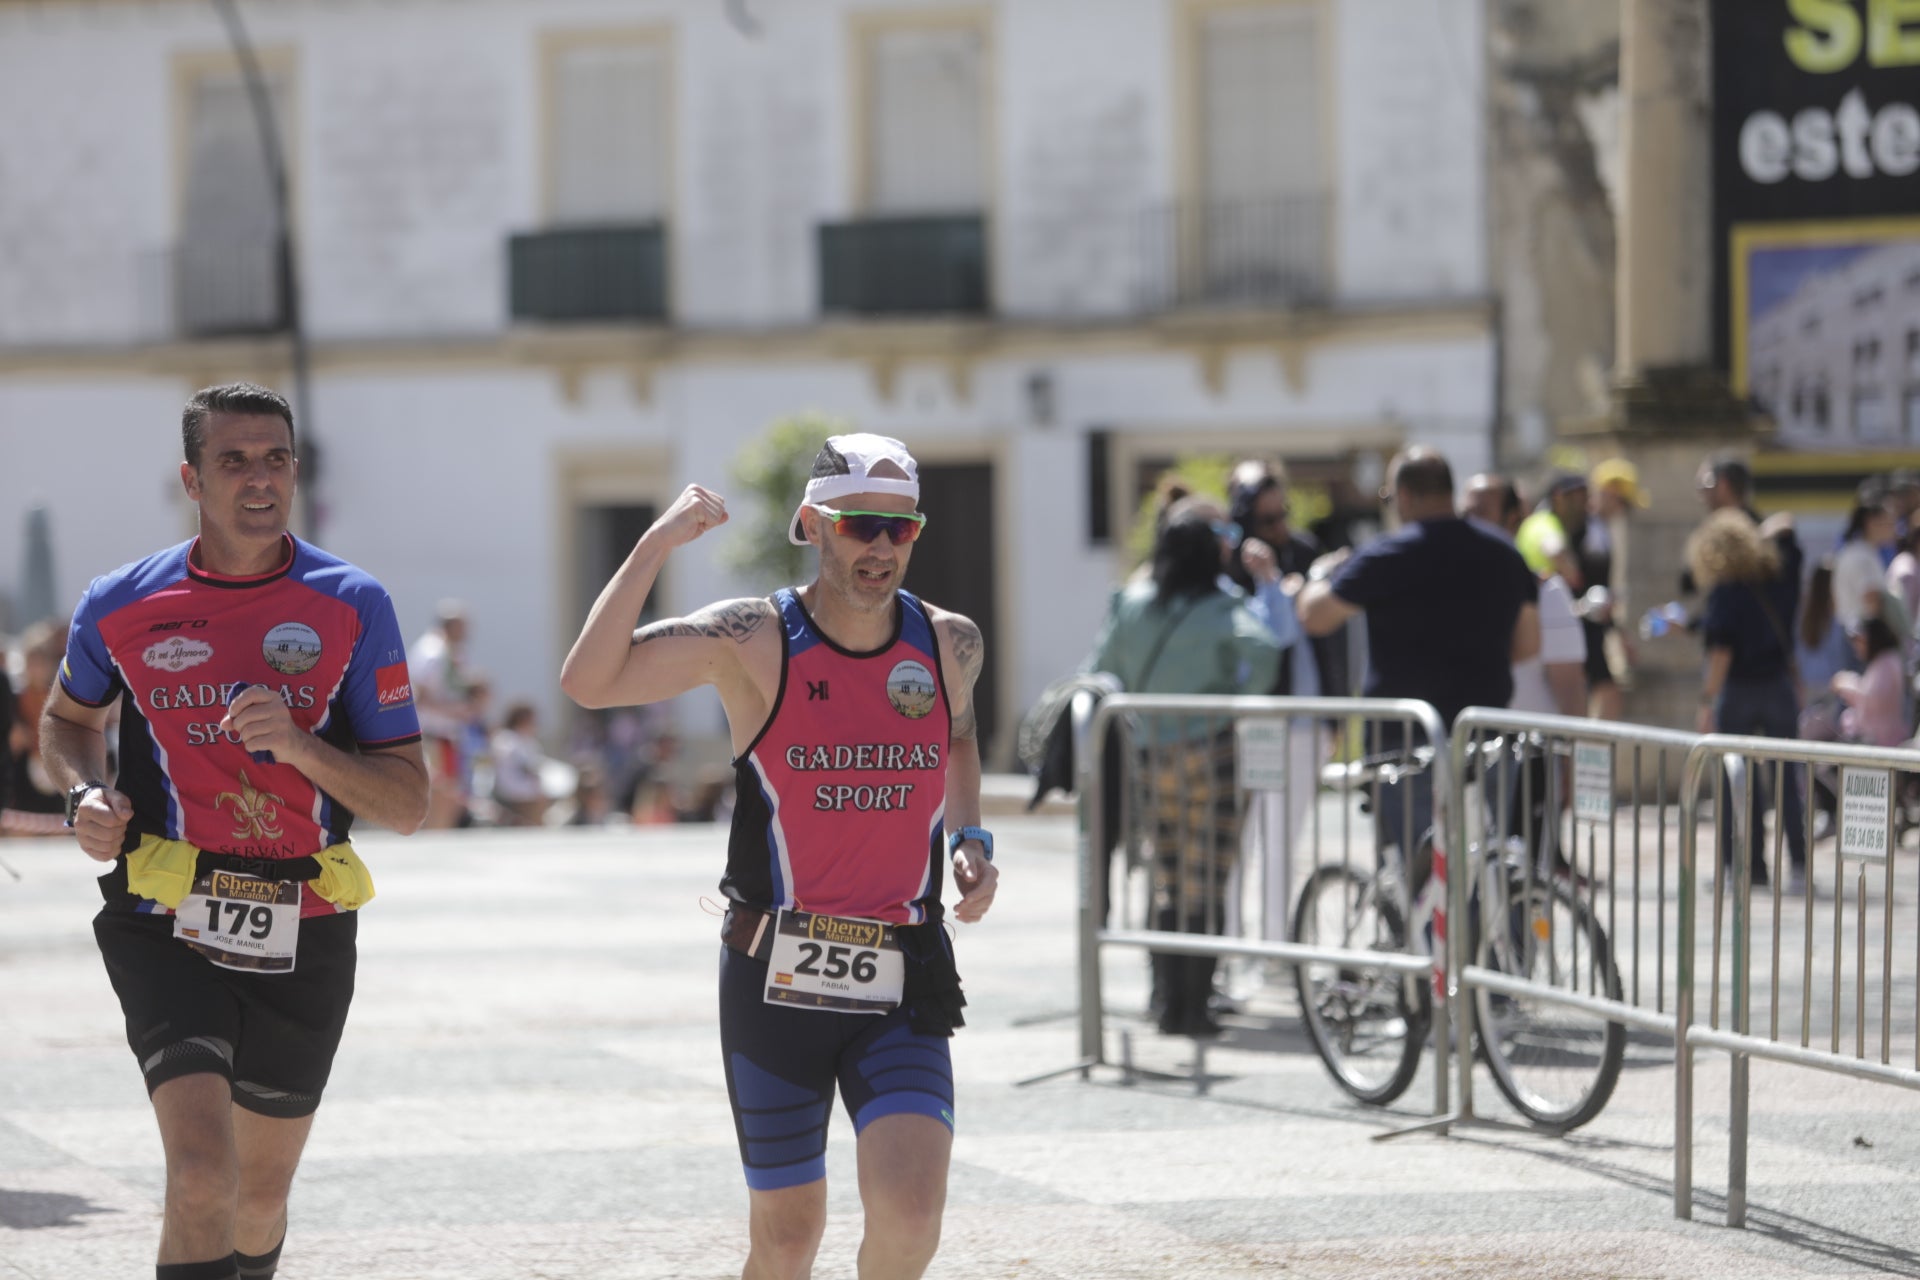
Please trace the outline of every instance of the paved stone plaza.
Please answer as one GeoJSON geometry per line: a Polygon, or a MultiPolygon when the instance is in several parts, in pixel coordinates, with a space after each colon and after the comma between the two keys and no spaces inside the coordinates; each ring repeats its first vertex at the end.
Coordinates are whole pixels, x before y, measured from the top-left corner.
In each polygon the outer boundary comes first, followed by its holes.
{"type": "MultiPolygon", "coordinates": [[[[1726,1057],[1702,1054],[1696,1222],[1673,1219],[1671,1077],[1655,1044],[1638,1045],[1612,1104],[1595,1124],[1564,1140],[1499,1126],[1377,1144],[1372,1137],[1423,1118],[1433,1092],[1425,1072],[1392,1112],[1364,1110],[1336,1092],[1296,1029],[1242,1021],[1208,1057],[1209,1092],[1176,1082],[1126,1084],[1114,1069],[1017,1088],[1015,1081],[1074,1061],[1074,862],[1066,819],[998,819],[1002,897],[988,921],[958,932],[972,1024],[955,1041],[960,1116],[944,1245],[930,1274],[946,1277],[1766,1277],[1920,1273],[1920,1095],[1756,1064],[1749,1231],[1724,1229],[1726,1057]]],[[[285,1278],[718,1277],[739,1274],[746,1204],[718,1062],[713,989],[717,921],[701,905],[716,896],[724,835],[712,829],[365,837],[381,894],[363,919],[359,1001],[295,1193],[285,1278]]],[[[162,1182],[158,1139],[87,924],[97,902],[88,864],[71,844],[0,842],[0,932],[0,1279],[150,1275],[162,1182]]],[[[850,1127],[839,1117],[829,1158],[832,1216],[816,1275],[851,1275],[860,1228],[850,1127]]],[[[1179,1071],[1192,1051],[1116,1018],[1108,1042],[1129,1028],[1142,1064],[1179,1071]]],[[[1144,997],[1144,962],[1123,954],[1110,961],[1109,1004],[1136,1010],[1144,997]]],[[[1499,1097],[1483,1084],[1479,1108],[1500,1115],[1499,1097]]],[[[1253,1007],[1286,1009],[1289,996],[1258,996],[1253,1007]]]]}

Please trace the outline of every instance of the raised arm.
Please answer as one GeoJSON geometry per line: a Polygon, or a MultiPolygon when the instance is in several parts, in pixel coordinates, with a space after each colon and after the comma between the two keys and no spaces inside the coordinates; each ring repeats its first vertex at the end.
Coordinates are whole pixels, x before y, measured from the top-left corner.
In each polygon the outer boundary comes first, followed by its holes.
{"type": "Polygon", "coordinates": [[[729,519],[722,496],[700,486],[691,484],[645,533],[600,595],[563,665],[560,686],[578,703],[588,709],[662,701],[705,684],[719,684],[738,667],[739,647],[764,627],[777,622],[771,603],[763,599],[736,599],[710,605],[686,617],[660,621],[635,631],[634,625],[670,552],[729,519]]]}
{"type": "MultiPolygon", "coordinates": [[[[946,780],[945,824],[949,831],[981,824],[981,762],[977,739],[977,718],[973,697],[985,657],[980,629],[963,615],[936,613],[936,628],[952,717],[946,780]]],[[[977,841],[967,841],[954,850],[952,862],[955,882],[963,897],[954,909],[955,919],[970,923],[982,918],[991,905],[997,886],[997,870],[977,841]]]]}

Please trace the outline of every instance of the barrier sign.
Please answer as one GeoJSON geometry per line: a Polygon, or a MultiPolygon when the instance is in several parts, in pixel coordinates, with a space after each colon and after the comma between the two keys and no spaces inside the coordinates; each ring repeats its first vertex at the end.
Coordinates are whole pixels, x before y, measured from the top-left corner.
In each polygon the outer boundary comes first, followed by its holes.
{"type": "Polygon", "coordinates": [[[1289,724],[1283,719],[1246,718],[1236,722],[1236,769],[1237,787],[1246,790],[1282,791],[1286,788],[1289,724]]]}
{"type": "Polygon", "coordinates": [[[1892,785],[1890,772],[1885,770],[1848,768],[1843,770],[1840,821],[1840,853],[1844,856],[1884,860],[1890,846],[1889,817],[1889,801],[1892,785]]]}
{"type": "Polygon", "coordinates": [[[1574,815],[1576,821],[1605,823],[1611,820],[1613,800],[1612,751],[1608,744],[1595,742],[1576,742],[1573,747],[1574,771],[1574,815]]]}

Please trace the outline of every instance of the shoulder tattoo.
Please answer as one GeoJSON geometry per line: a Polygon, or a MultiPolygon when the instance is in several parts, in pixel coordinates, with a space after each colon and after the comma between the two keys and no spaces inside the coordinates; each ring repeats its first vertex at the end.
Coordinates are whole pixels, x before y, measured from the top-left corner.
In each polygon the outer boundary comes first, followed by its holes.
{"type": "Polygon", "coordinates": [[[965,684],[970,688],[977,679],[983,666],[984,650],[982,635],[977,625],[967,618],[955,616],[950,622],[949,627],[951,646],[965,684]]]}
{"type": "Polygon", "coordinates": [[[764,626],[772,615],[772,607],[767,600],[746,599],[708,607],[685,618],[654,623],[635,631],[632,643],[636,646],[655,639],[670,637],[725,638],[743,645],[764,626]]]}

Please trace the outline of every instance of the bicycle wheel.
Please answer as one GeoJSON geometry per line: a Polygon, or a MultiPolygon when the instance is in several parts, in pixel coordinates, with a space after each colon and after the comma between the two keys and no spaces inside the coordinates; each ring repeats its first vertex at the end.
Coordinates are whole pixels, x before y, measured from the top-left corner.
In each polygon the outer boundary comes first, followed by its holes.
{"type": "MultiPolygon", "coordinates": [[[[1604,1108],[1618,1080],[1625,1049],[1625,1025],[1587,1011],[1533,997],[1509,995],[1475,987],[1474,1010],[1478,1043],[1500,1092],[1514,1108],[1538,1126],[1563,1132],[1590,1122],[1604,1108]]],[[[1505,909],[1479,921],[1476,955],[1479,967],[1561,991],[1619,1000],[1621,983],[1606,934],[1588,908],[1561,884],[1511,885],[1505,909]]]]}
{"type": "MultiPolygon", "coordinates": [[[[1305,1027],[1317,1053],[1340,1088],[1361,1102],[1385,1106],[1403,1093],[1413,1079],[1431,1021],[1431,993],[1423,978],[1308,961],[1295,966],[1294,977],[1305,1027]]],[[[1397,907],[1377,893],[1373,881],[1344,866],[1324,866],[1315,871],[1302,888],[1293,921],[1294,939],[1303,944],[1344,949],[1401,952],[1406,949],[1406,930],[1397,907]]]]}

